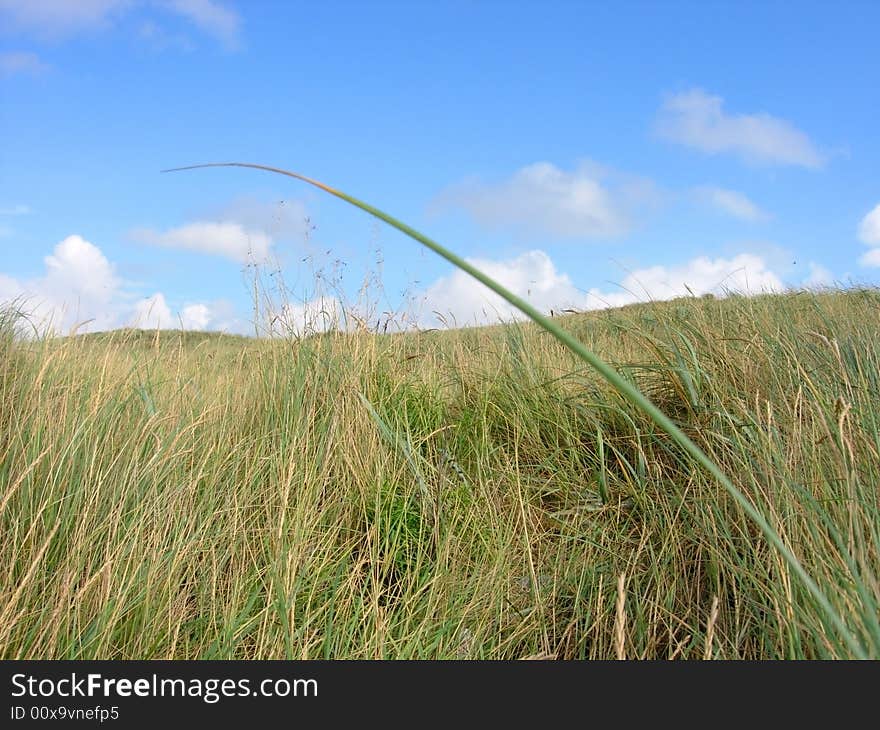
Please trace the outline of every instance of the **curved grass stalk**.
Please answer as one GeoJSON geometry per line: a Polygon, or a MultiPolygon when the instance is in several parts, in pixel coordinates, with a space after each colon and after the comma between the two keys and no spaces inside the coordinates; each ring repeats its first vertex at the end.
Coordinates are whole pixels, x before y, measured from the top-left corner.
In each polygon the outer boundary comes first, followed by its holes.
{"type": "MultiPolygon", "coordinates": [[[[223,163],[208,163],[168,169],[161,172],[171,172],[213,167],[241,167],[266,171],[298,179],[327,192],[387,223],[436,253],[486,286],[531,319],[592,367],[620,393],[647,415],[685,451],[719,482],[759,528],[766,538],[777,550],[821,608],[827,620],[839,633],[843,641],[856,658],[869,659],[867,650],[852,633],[827,597],[765,518],[725,474],[683,431],[632,384],[573,336],[526,301],[517,296],[459,256],[411,227],[367,203],[304,175],[274,167],[251,163],[227,162],[223,163]]],[[[880,653],[880,647],[873,647],[875,654],[880,653]]]]}

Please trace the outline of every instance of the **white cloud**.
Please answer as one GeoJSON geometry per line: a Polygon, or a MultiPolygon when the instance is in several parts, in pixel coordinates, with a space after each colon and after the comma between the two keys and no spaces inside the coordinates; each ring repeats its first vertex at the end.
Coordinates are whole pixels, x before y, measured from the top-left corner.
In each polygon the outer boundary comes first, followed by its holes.
{"type": "Polygon", "coordinates": [[[205,331],[219,331],[238,334],[245,334],[253,331],[252,325],[235,316],[232,304],[223,300],[206,303],[185,304],[179,312],[175,312],[168,303],[163,293],[157,292],[151,296],[138,300],[134,306],[129,317],[124,322],[125,326],[146,329],[175,329],[205,331]]]}
{"type": "Polygon", "coordinates": [[[520,169],[508,179],[496,184],[488,184],[473,180],[459,184],[439,196],[438,205],[460,207],[470,214],[476,222],[488,228],[514,228],[519,232],[542,236],[549,234],[563,238],[608,237],[624,233],[629,228],[619,200],[599,182],[603,172],[596,166],[584,163],[572,172],[562,170],[547,162],[538,162],[520,169]]]}
{"type": "Polygon", "coordinates": [[[0,273],[0,306],[14,302],[19,309],[27,313],[29,321],[38,332],[48,331],[64,334],[74,329],[79,332],[104,330],[124,326],[196,329],[244,333],[248,331],[247,323],[237,317],[231,305],[225,301],[188,303],[176,314],[160,291],[139,301],[128,291],[112,264],[98,247],[78,235],[72,235],[57,244],[52,253],[44,258],[45,271],[42,276],[27,280],[20,280],[0,273]]]}
{"type": "Polygon", "coordinates": [[[24,294],[24,290],[18,280],[0,273],[0,303],[12,301],[20,297],[24,294]]]}
{"type": "Polygon", "coordinates": [[[860,265],[868,267],[880,267],[880,204],[878,204],[864,217],[860,223],[858,230],[858,237],[864,243],[873,247],[860,258],[860,265]]]}
{"type": "Polygon", "coordinates": [[[809,264],[810,274],[802,281],[802,286],[809,287],[823,287],[833,285],[834,281],[834,276],[829,270],[816,263],[811,261],[809,264]]]}
{"type": "Polygon", "coordinates": [[[166,4],[169,9],[187,18],[203,31],[213,36],[230,48],[238,48],[241,19],[236,12],[225,7],[214,0],[167,0],[166,4]]]}
{"type": "MultiPolygon", "coordinates": [[[[761,257],[751,254],[741,254],[730,259],[699,257],[677,267],[655,266],[634,271],[625,277],[617,290],[605,291],[595,288],[585,291],[577,288],[566,274],[559,272],[547,254],[539,250],[533,250],[507,261],[469,260],[474,265],[543,312],[571,309],[582,310],[624,305],[639,301],[658,300],[709,293],[723,295],[728,292],[755,293],[783,290],[783,283],[775,273],[769,270],[761,257]]],[[[465,326],[523,318],[520,313],[487,288],[459,269],[450,275],[442,278],[428,288],[420,298],[422,310],[419,321],[422,326],[465,326]]]]}
{"type": "Polygon", "coordinates": [[[179,248],[223,256],[241,263],[255,262],[262,263],[268,259],[273,241],[268,235],[259,231],[249,230],[238,223],[230,222],[195,222],[160,233],[150,229],[137,229],[130,234],[134,239],[153,245],[171,248],[179,248]]]}
{"type": "Polygon", "coordinates": [[[76,291],[81,298],[100,303],[107,303],[118,288],[120,283],[111,264],[98,247],[77,235],[73,235],[66,238],[57,245],[52,255],[45,257],[46,279],[55,291],[76,291]]]}
{"type": "Polygon", "coordinates": [[[114,17],[132,6],[131,0],[0,0],[0,13],[19,29],[32,32],[41,37],[53,39],[57,39],[96,29],[102,29],[110,25],[114,17]]]}
{"type": "Polygon", "coordinates": [[[9,52],[0,53],[0,76],[10,76],[21,73],[37,75],[44,72],[50,68],[49,64],[44,63],[36,53],[30,52],[13,51],[9,52]]]}
{"type": "Polygon", "coordinates": [[[207,330],[212,322],[213,316],[210,308],[204,304],[193,304],[184,307],[181,312],[181,324],[183,329],[196,330],[207,330]]]}
{"type": "Polygon", "coordinates": [[[695,194],[699,199],[728,214],[741,219],[753,222],[768,219],[769,215],[742,193],[727,189],[710,186],[702,186],[695,189],[695,194]]]}
{"type": "Polygon", "coordinates": [[[180,315],[184,329],[196,329],[248,335],[254,334],[254,325],[252,321],[240,317],[236,311],[235,307],[229,300],[217,299],[204,304],[188,304],[183,307],[180,315]]]}
{"type": "Polygon", "coordinates": [[[747,114],[728,114],[723,110],[723,97],[710,95],[699,89],[694,89],[667,98],[662,106],[657,126],[658,133],[668,140],[712,154],[727,152],[735,153],[752,163],[792,165],[814,168],[822,167],[826,158],[816,147],[807,135],[788,122],[765,113],[747,114]]]}
{"type": "Polygon", "coordinates": [[[265,263],[270,260],[273,248],[278,241],[304,239],[308,231],[308,212],[305,205],[300,201],[292,199],[269,202],[254,197],[242,196],[214,209],[203,211],[203,219],[161,232],[148,228],[141,228],[130,231],[129,236],[134,240],[157,246],[182,249],[223,256],[239,263],[265,263]]]}
{"type": "Polygon", "coordinates": [[[168,303],[163,293],[158,292],[136,302],[128,319],[124,322],[125,326],[146,329],[175,329],[205,331],[218,331],[237,334],[253,333],[252,325],[235,316],[233,307],[229,302],[222,300],[206,303],[185,304],[179,312],[175,312],[168,303]]]}
{"type": "Polygon", "coordinates": [[[867,252],[860,258],[859,262],[862,266],[869,267],[880,267],[880,248],[873,248],[867,252]]]}
{"type": "Polygon", "coordinates": [[[604,294],[592,288],[589,294],[601,301],[605,299],[614,305],[647,300],[660,300],[691,295],[700,296],[707,293],[722,295],[728,292],[751,294],[780,291],[785,287],[776,274],[768,269],[764,258],[753,254],[745,253],[729,259],[720,258],[698,257],[682,265],[672,267],[656,266],[634,271],[626,276],[621,283],[619,292],[604,294]]]}
{"type": "Polygon", "coordinates": [[[295,335],[299,336],[324,332],[345,327],[345,321],[342,304],[337,298],[320,296],[311,300],[300,303],[293,302],[282,305],[277,312],[267,314],[268,324],[268,334],[273,335],[284,336],[295,335]]]}
{"type": "Polygon", "coordinates": [[[135,305],[130,326],[145,329],[168,329],[173,327],[175,323],[163,293],[157,293],[149,297],[138,301],[135,305]]]}
{"type": "MultiPolygon", "coordinates": [[[[585,304],[584,294],[574,286],[568,276],[557,271],[549,256],[541,250],[532,250],[510,260],[500,261],[469,259],[470,263],[517,295],[541,310],[572,308],[582,308],[585,304]]],[[[423,293],[424,320],[444,323],[450,326],[465,326],[523,317],[514,307],[463,271],[457,269],[451,274],[438,280],[423,293]]]]}
{"type": "Polygon", "coordinates": [[[861,241],[869,245],[880,245],[880,204],[879,204],[864,216],[860,224],[858,234],[861,241]]]}
{"type": "Polygon", "coordinates": [[[55,246],[52,254],[44,258],[45,274],[37,279],[21,281],[5,276],[0,289],[0,301],[19,300],[20,307],[29,313],[33,325],[39,330],[67,331],[76,325],[88,322],[88,328],[99,329],[113,326],[116,310],[120,305],[120,281],[110,263],[97,246],[77,235],[67,237],[55,246]]]}

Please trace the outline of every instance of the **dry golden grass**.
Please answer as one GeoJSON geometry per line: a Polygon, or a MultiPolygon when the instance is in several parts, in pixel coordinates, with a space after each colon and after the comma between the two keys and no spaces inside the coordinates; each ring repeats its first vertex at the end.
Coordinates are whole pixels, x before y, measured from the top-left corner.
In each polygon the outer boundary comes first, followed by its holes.
{"type": "MultiPolygon", "coordinates": [[[[547,335],[532,325],[394,335],[331,333],[295,341],[268,341],[192,334],[127,332],[40,341],[14,339],[7,320],[0,332],[0,652],[3,658],[764,658],[853,656],[814,601],[737,503],[646,417],[547,335]]],[[[568,316],[563,325],[631,379],[724,470],[805,566],[869,657],[880,653],[878,561],[880,542],[880,295],[874,290],[688,300],[568,316]]]]}

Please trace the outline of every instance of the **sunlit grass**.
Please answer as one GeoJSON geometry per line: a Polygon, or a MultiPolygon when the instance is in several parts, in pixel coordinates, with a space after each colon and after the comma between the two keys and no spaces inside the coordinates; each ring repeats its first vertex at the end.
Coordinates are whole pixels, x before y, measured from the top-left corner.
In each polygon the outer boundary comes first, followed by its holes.
{"type": "MultiPolygon", "coordinates": [[[[0,656],[38,658],[509,658],[552,655],[561,658],[847,658],[859,655],[739,501],[646,414],[556,340],[533,324],[418,334],[333,333],[293,341],[129,332],[51,340],[14,339],[6,316],[0,338],[0,656]]],[[[690,299],[566,317],[561,324],[642,391],[724,472],[809,574],[864,655],[877,658],[880,536],[880,293],[868,290],[716,300],[690,299]]]]}

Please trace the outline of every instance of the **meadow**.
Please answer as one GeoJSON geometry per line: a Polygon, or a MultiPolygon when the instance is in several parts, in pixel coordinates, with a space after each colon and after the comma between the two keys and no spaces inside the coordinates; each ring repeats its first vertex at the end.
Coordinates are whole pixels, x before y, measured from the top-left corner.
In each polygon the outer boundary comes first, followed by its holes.
{"type": "Polygon", "coordinates": [[[556,317],[555,321],[645,394],[719,467],[808,574],[831,607],[823,606],[739,501],[653,420],[548,333],[533,323],[409,333],[332,332],[306,337],[261,339],[202,333],[129,330],[62,338],[21,338],[12,312],[0,316],[0,657],[39,659],[520,659],[751,659],[880,657],[880,293],[873,288],[687,299],[556,317]]]}

